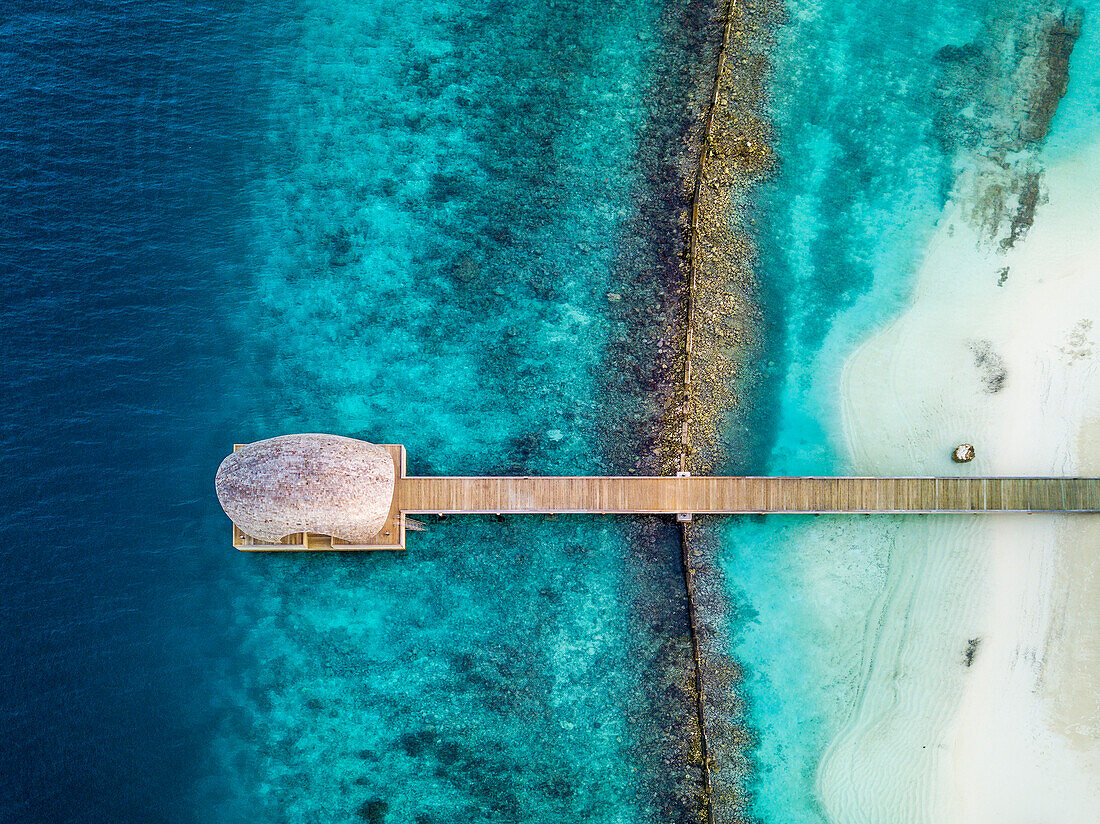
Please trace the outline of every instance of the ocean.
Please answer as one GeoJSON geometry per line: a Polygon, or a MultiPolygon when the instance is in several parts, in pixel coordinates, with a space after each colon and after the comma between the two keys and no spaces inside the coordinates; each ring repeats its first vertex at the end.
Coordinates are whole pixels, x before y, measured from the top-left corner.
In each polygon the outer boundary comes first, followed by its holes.
{"type": "MultiPolygon", "coordinates": [[[[12,1],[0,13],[0,179],[6,574],[0,583],[5,748],[0,769],[0,818],[15,821],[697,822],[701,804],[678,531],[660,518],[433,518],[403,554],[289,555],[236,554],[212,488],[215,469],[234,442],[315,430],[406,446],[410,474],[614,474],[650,469],[672,341],[665,323],[678,306],[685,210],[697,159],[699,124],[714,78],[724,4],[691,0],[427,2],[279,0],[275,3],[12,1]]],[[[727,460],[765,475],[858,472],[846,444],[840,383],[851,352],[904,310],[958,172],[963,133],[956,49],[1061,4],[1021,2],[789,2],[768,46],[764,84],[777,168],[745,194],[764,324],[757,383],[735,426],[759,427],[752,453],[727,460]]],[[[728,610],[705,618],[737,667],[744,763],[737,800],[715,799],[718,820],[839,821],[822,804],[816,771],[862,689],[865,617],[892,594],[890,559],[918,528],[859,517],[744,519],[712,521],[713,569],[728,610]]],[[[1052,152],[1095,141],[1097,67],[1088,14],[1077,54],[1089,56],[1051,130],[1052,152]]],[[[975,76],[1003,82],[993,60],[975,76]]]]}

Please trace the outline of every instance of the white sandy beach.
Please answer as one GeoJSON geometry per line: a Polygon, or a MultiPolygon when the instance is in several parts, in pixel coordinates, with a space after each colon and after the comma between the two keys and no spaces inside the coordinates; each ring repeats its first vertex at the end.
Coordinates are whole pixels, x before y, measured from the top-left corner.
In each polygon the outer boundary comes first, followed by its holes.
{"type": "MultiPolygon", "coordinates": [[[[1049,822],[1095,824],[1100,808],[1100,518],[1093,516],[1007,516],[914,518],[902,522],[890,554],[886,586],[864,625],[862,668],[848,717],[823,757],[818,774],[818,795],[830,822],[1049,822]]],[[[980,238],[957,203],[948,207],[924,259],[911,305],[902,316],[859,347],[847,364],[843,378],[844,424],[854,471],[869,474],[1100,475],[1100,153],[1097,149],[1045,169],[1034,225],[1024,240],[1006,253],[980,238]],[[952,448],[963,441],[975,444],[978,458],[961,467],[949,461],[952,448]]]]}

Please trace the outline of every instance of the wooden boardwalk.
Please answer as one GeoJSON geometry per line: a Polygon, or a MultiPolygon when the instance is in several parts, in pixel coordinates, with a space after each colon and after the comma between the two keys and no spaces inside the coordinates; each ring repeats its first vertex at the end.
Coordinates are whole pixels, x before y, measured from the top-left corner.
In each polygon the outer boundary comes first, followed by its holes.
{"type": "Polygon", "coordinates": [[[1100,511],[1100,481],[1084,478],[900,478],[720,477],[413,477],[402,479],[397,492],[400,509],[407,514],[464,514],[579,513],[658,514],[811,513],[908,513],[1012,511],[1100,511]]]}
{"type": "Polygon", "coordinates": [[[407,477],[403,446],[386,446],[394,458],[397,481],[388,524],[371,545],[354,545],[324,535],[293,534],[277,544],[254,541],[234,527],[234,546],[246,550],[319,550],[404,549],[408,515],[491,514],[650,514],[869,513],[1100,512],[1100,478],[748,477],[666,477],[638,476],[604,477],[407,477]]]}

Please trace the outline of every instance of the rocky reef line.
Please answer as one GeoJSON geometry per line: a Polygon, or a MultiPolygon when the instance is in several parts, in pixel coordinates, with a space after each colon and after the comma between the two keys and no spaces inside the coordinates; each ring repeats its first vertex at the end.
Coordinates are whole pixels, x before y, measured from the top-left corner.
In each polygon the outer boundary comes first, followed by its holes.
{"type": "MultiPolygon", "coordinates": [[[[618,259],[606,299],[611,327],[604,384],[600,459],[607,474],[672,474],[680,453],[678,431],[669,411],[678,407],[678,393],[685,364],[685,314],[689,269],[685,251],[694,187],[728,4],[725,0],[698,0],[685,4],[668,4],[660,22],[661,46],[654,59],[661,62],[646,95],[648,110],[637,153],[635,210],[619,242],[618,259]]],[[[631,550],[626,585],[631,593],[631,622],[635,658],[647,663],[630,704],[646,711],[629,714],[627,721],[638,770],[637,792],[657,820],[679,824],[707,822],[709,801],[703,775],[703,750],[689,606],[685,598],[680,531],[672,521],[656,517],[633,520],[624,527],[631,550]]]]}
{"type": "MultiPolygon", "coordinates": [[[[725,462],[724,424],[751,395],[752,361],[759,339],[748,206],[751,189],[773,166],[768,125],[761,114],[770,32],[782,18],[782,8],[770,0],[698,2],[667,12],[663,25],[663,68],[647,96],[652,106],[638,151],[642,189],[637,195],[637,210],[623,236],[616,277],[607,296],[612,331],[608,353],[602,458],[608,472],[670,474],[685,468],[699,474],[725,462]]],[[[750,736],[741,724],[744,714],[737,693],[738,669],[725,652],[718,631],[725,614],[723,581],[710,559],[718,546],[712,529],[651,518],[628,527],[631,546],[632,621],[639,660],[651,661],[637,701],[651,710],[645,716],[629,719],[645,800],[663,822],[730,822],[747,820],[750,736]]]]}
{"type": "MultiPolygon", "coordinates": [[[[669,417],[679,432],[678,470],[710,475],[728,465],[739,444],[730,441],[733,424],[751,404],[756,376],[753,365],[762,345],[762,324],[754,266],[750,200],[754,186],[775,167],[770,126],[762,113],[771,33],[782,20],[784,11],[779,3],[731,1],[728,5],[722,43],[693,190],[687,241],[688,282],[684,319],[684,361],[678,408],[669,417]]],[[[745,710],[737,689],[742,674],[724,645],[722,627],[727,611],[725,582],[714,559],[719,548],[715,526],[680,523],[682,563],[691,620],[697,716],[700,731],[705,810],[709,822],[742,822],[750,819],[751,748],[754,738],[745,723],[745,710]]]]}
{"type": "MultiPolygon", "coordinates": [[[[752,189],[775,167],[770,127],[762,113],[772,31],[783,21],[784,8],[773,0],[725,0],[698,4],[666,22],[666,53],[681,72],[664,72],[649,98],[657,103],[642,141],[645,189],[621,252],[619,281],[607,298],[614,331],[610,344],[604,460],[609,470],[630,473],[712,472],[731,463],[740,446],[728,433],[742,431],[733,424],[752,405],[762,324],[754,272],[751,212],[752,189]]],[[[633,555],[634,616],[640,656],[652,662],[642,703],[653,708],[649,719],[632,719],[632,732],[643,774],[638,778],[663,821],[742,822],[749,819],[752,735],[744,726],[745,711],[737,691],[741,673],[725,648],[726,587],[714,558],[719,548],[715,527],[650,519],[630,529],[633,555]]]]}
{"type": "Polygon", "coordinates": [[[679,414],[683,468],[698,474],[713,473],[730,459],[734,445],[728,441],[729,423],[752,397],[753,357],[761,348],[761,316],[754,264],[756,258],[751,220],[753,188],[775,167],[771,128],[762,112],[771,33],[782,19],[782,6],[772,0],[731,1],[724,59],[719,67],[693,194],[687,246],[689,294],[685,311],[685,358],[679,414]]]}

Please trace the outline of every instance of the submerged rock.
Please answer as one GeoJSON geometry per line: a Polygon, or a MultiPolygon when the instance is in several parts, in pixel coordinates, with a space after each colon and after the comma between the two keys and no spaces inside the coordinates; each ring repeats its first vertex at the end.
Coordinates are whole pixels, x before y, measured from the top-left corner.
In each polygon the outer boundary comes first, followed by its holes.
{"type": "Polygon", "coordinates": [[[395,464],[389,452],[383,448],[360,440],[325,434],[304,434],[282,436],[250,443],[223,459],[215,479],[216,494],[225,512],[242,531],[256,539],[273,542],[293,533],[304,532],[320,533],[356,543],[367,542],[376,536],[387,521],[395,487],[395,464]]]}
{"type": "Polygon", "coordinates": [[[952,455],[953,461],[957,463],[964,463],[972,461],[976,455],[974,447],[971,444],[965,443],[956,447],[952,455]]]}
{"type": "Polygon", "coordinates": [[[995,394],[1001,391],[1005,387],[1007,379],[1007,369],[1003,358],[993,350],[992,342],[987,340],[975,340],[970,342],[969,346],[974,356],[975,365],[979,370],[983,388],[990,394],[995,394]]]}
{"type": "Polygon", "coordinates": [[[1082,29],[1082,15],[1079,10],[1046,17],[1039,38],[1041,56],[1036,72],[1038,79],[1032,92],[1027,120],[1020,127],[1021,138],[1027,141],[1036,141],[1044,139],[1048,133],[1057,107],[1068,88],[1070,56],[1082,29]]]}
{"type": "Polygon", "coordinates": [[[1017,198],[1017,206],[1009,227],[1009,235],[1001,241],[1001,248],[1005,250],[1009,249],[1024,238],[1034,222],[1035,211],[1040,201],[1040,182],[1041,172],[1023,174],[1020,180],[1020,191],[1017,198]]]}
{"type": "Polygon", "coordinates": [[[979,646],[981,642],[981,637],[968,639],[967,646],[964,652],[964,663],[966,667],[971,667],[973,663],[979,646]]]}
{"type": "Polygon", "coordinates": [[[389,810],[389,804],[383,800],[377,799],[373,799],[364,803],[359,807],[358,812],[359,818],[366,821],[370,824],[381,824],[384,822],[389,810]]]}

